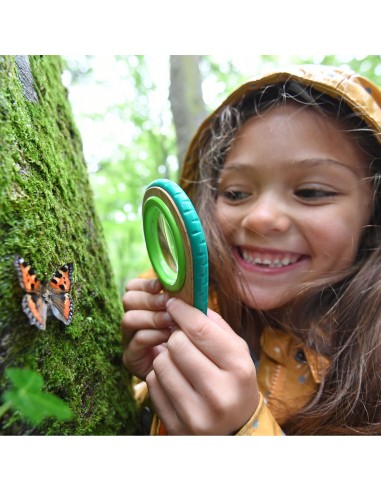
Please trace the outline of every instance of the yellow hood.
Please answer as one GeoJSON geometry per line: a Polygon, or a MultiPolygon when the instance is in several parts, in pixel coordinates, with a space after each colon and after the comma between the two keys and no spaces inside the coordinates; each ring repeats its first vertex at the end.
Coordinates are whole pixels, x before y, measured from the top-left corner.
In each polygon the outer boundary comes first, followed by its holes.
{"type": "Polygon", "coordinates": [[[381,145],[381,90],[369,80],[351,71],[344,71],[336,67],[317,65],[304,65],[288,70],[271,73],[257,80],[250,81],[237,89],[202,123],[191,142],[185,158],[180,181],[180,185],[192,199],[193,183],[198,179],[198,156],[200,144],[210,139],[210,131],[208,131],[215,116],[224,107],[231,104],[236,104],[244,95],[262,88],[267,85],[293,80],[297,81],[335,98],[344,100],[355,112],[361,116],[373,131],[381,145]]]}

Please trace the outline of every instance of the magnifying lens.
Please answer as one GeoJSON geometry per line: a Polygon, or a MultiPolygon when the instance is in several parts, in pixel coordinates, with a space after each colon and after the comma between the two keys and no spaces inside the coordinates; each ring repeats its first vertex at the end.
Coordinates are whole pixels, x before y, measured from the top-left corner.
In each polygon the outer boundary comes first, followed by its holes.
{"type": "Polygon", "coordinates": [[[192,203],[189,198],[179,185],[167,179],[158,179],[149,184],[143,197],[143,229],[147,250],[152,266],[165,290],[197,308],[206,314],[208,303],[208,252],[205,238],[201,223],[192,203]]]}

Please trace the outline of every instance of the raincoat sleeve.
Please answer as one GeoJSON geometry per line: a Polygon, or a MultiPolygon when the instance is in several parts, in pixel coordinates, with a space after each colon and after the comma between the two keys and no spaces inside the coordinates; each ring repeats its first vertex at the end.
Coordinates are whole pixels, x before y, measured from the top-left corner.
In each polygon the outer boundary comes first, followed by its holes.
{"type": "Polygon", "coordinates": [[[235,435],[242,436],[280,436],[285,435],[277,423],[266,404],[261,393],[260,398],[259,404],[254,414],[249,420],[235,435]]]}
{"type": "MultiPolygon", "coordinates": [[[[265,403],[263,396],[260,393],[260,399],[259,404],[254,414],[249,420],[236,434],[238,436],[282,436],[284,434],[280,427],[275,420],[265,403]]],[[[139,407],[149,402],[148,388],[145,382],[140,382],[135,387],[135,397],[139,407]]],[[[155,413],[154,413],[150,433],[151,436],[166,435],[165,429],[155,413]]]]}

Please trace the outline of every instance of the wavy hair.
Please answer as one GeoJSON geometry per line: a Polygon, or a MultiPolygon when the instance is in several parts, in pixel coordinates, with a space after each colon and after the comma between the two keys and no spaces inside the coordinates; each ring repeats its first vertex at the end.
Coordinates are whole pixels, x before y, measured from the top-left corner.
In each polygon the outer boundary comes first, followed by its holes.
{"type": "Polygon", "coordinates": [[[267,324],[282,328],[311,348],[330,358],[330,367],[318,390],[307,405],[287,420],[282,427],[286,433],[296,435],[381,434],[381,208],[380,199],[381,147],[373,133],[357,113],[342,101],[291,80],[284,83],[268,86],[258,91],[246,94],[236,104],[223,107],[200,138],[199,163],[199,177],[194,190],[194,201],[204,227],[209,249],[211,291],[217,300],[221,316],[245,339],[258,355],[260,350],[259,340],[262,329],[267,324]],[[238,268],[218,225],[215,212],[218,178],[237,131],[249,118],[263,114],[270,109],[290,101],[307,106],[323,115],[333,117],[339,122],[368,158],[373,190],[373,214],[369,226],[365,228],[356,259],[352,267],[343,274],[324,278],[309,284],[300,286],[294,300],[286,309],[270,312],[261,312],[242,305],[239,294],[241,281],[238,268]]]}

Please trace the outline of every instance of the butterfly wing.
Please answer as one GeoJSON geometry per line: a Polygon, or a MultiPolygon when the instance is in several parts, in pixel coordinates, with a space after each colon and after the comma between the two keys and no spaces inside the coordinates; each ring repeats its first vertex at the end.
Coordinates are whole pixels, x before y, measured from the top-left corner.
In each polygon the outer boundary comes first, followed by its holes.
{"type": "Polygon", "coordinates": [[[20,286],[28,293],[24,295],[22,302],[22,308],[28,319],[31,325],[36,325],[40,330],[45,330],[48,307],[43,300],[41,296],[42,286],[34,270],[31,266],[25,259],[18,255],[16,255],[14,262],[18,275],[20,286]]]}
{"type": "Polygon", "coordinates": [[[14,264],[17,270],[20,285],[26,292],[31,294],[34,293],[40,294],[41,290],[41,283],[36,274],[33,268],[21,256],[17,255],[14,260],[14,264]]]}
{"type": "Polygon", "coordinates": [[[36,325],[40,330],[45,330],[46,326],[46,322],[47,316],[48,306],[40,295],[32,294],[25,294],[22,301],[22,308],[24,312],[28,318],[31,325],[36,325]]]}
{"type": "Polygon", "coordinates": [[[70,291],[72,285],[72,281],[73,263],[67,263],[55,272],[51,279],[49,283],[49,289],[54,293],[66,293],[70,291]]]}
{"type": "Polygon", "coordinates": [[[73,307],[73,302],[70,296],[69,292],[72,286],[72,281],[73,263],[67,263],[57,270],[51,279],[47,287],[47,298],[53,313],[55,317],[67,325],[71,323],[74,312],[73,307]]]}
{"type": "Polygon", "coordinates": [[[54,295],[50,296],[50,305],[53,315],[61,321],[66,325],[70,324],[72,320],[74,312],[73,306],[73,302],[69,294],[65,293],[66,294],[54,295]]]}

